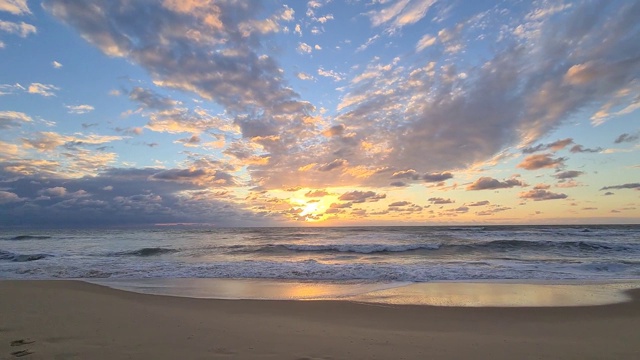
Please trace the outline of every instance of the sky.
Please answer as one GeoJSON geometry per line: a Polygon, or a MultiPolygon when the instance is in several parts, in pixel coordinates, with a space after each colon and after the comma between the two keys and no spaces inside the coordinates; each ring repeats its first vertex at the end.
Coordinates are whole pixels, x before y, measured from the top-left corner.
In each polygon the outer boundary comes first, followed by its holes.
{"type": "Polygon", "coordinates": [[[291,0],[287,1],[213,0],[0,0],[0,227],[192,225],[231,226],[283,226],[640,223],[640,1],[291,0]]]}

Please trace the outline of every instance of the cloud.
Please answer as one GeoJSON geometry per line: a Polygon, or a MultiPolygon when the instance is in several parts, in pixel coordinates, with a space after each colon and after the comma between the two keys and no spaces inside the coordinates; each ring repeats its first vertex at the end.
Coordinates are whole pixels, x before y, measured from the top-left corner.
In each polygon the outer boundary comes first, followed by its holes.
{"type": "Polygon", "coordinates": [[[230,186],[237,185],[236,181],[233,175],[220,170],[207,168],[190,168],[186,169],[169,169],[160,171],[150,176],[149,179],[163,181],[170,181],[182,183],[188,183],[195,184],[199,186],[203,186],[206,184],[210,186],[230,186]]]}
{"type": "Polygon", "coordinates": [[[315,79],[312,75],[302,72],[298,72],[294,74],[298,79],[303,80],[315,80],[315,79]]]}
{"type": "Polygon", "coordinates": [[[438,32],[438,38],[444,46],[445,53],[458,53],[463,49],[463,45],[461,41],[462,31],[464,28],[464,23],[460,23],[449,29],[443,29],[438,32]]]}
{"type": "MultiPolygon", "coordinates": [[[[626,61],[640,56],[640,50],[630,44],[640,41],[640,33],[634,30],[634,15],[640,5],[629,4],[603,11],[601,2],[579,3],[551,18],[539,18],[539,29],[529,39],[509,38],[481,66],[468,67],[441,60],[433,65],[418,67],[400,66],[374,59],[371,65],[389,66],[389,71],[379,71],[373,76],[364,78],[370,69],[362,70],[346,88],[335,120],[348,125],[355,135],[354,141],[381,144],[388,152],[377,156],[365,155],[354,146],[350,156],[345,157],[352,166],[391,167],[415,170],[420,173],[448,171],[472,166],[486,161],[510,146],[529,147],[586,107],[604,103],[632,84],[640,72],[640,63],[626,61]],[[577,84],[564,82],[563,77],[571,65],[594,60],[603,64],[593,81],[577,84]],[[587,14],[592,21],[586,26],[583,19],[587,14]],[[603,37],[612,40],[603,44],[603,37]],[[576,44],[567,48],[566,43],[576,44]]],[[[534,169],[535,165],[554,167],[562,165],[562,160],[543,155],[536,160],[551,160],[535,164],[532,157],[521,166],[534,169]]],[[[399,2],[385,4],[389,21],[398,11],[391,11],[399,2]]],[[[383,24],[382,12],[374,10],[378,23],[383,24]]],[[[461,38],[471,41],[462,32],[461,38]]]]}
{"type": "Polygon", "coordinates": [[[381,9],[372,10],[367,13],[373,26],[387,25],[389,30],[392,31],[397,28],[401,28],[407,25],[413,24],[425,17],[429,9],[435,2],[435,0],[399,0],[386,7],[381,9]]]}
{"type": "Polygon", "coordinates": [[[485,200],[476,202],[472,203],[466,205],[468,206],[473,206],[471,207],[482,206],[489,205],[490,203],[489,201],[485,200]]]}
{"type": "Polygon", "coordinates": [[[554,193],[547,190],[538,188],[539,189],[534,189],[527,192],[520,193],[520,198],[524,199],[528,199],[536,201],[552,200],[559,199],[563,199],[567,198],[567,194],[558,193],[554,193]]]}
{"type": "Polygon", "coordinates": [[[9,95],[19,91],[26,91],[26,90],[23,86],[18,83],[12,85],[10,84],[0,84],[0,96],[5,95],[9,95]]]}
{"type": "Polygon", "coordinates": [[[536,155],[531,155],[525,158],[521,163],[517,165],[518,168],[522,168],[528,170],[536,170],[544,168],[556,168],[564,164],[564,158],[552,158],[550,154],[538,154],[536,155]]]}
{"type": "Polygon", "coordinates": [[[63,65],[57,61],[54,61],[51,63],[52,65],[55,69],[59,69],[63,67],[63,65]]]}
{"type": "Polygon", "coordinates": [[[259,215],[252,212],[244,205],[235,203],[217,193],[215,189],[209,189],[210,183],[198,183],[191,178],[181,180],[179,175],[167,176],[168,180],[157,180],[152,177],[163,170],[149,168],[141,169],[129,168],[125,169],[109,168],[93,176],[74,178],[62,178],[52,175],[43,178],[38,175],[30,175],[18,177],[5,173],[0,166],[0,178],[10,189],[11,194],[0,194],[0,199],[9,200],[0,209],[0,226],[17,226],[25,223],[25,219],[38,219],[36,226],[48,227],[53,226],[77,227],[82,226],[102,226],[188,222],[215,225],[234,226],[250,224],[263,225],[270,221],[279,219],[280,215],[270,212],[259,215]],[[54,196],[40,195],[40,199],[36,200],[33,194],[48,193],[62,195],[62,190],[56,188],[65,188],[64,196],[54,196]]]}
{"type": "MultiPolygon", "coordinates": [[[[262,36],[276,30],[278,22],[290,20],[291,11],[285,8],[276,11],[272,16],[265,19],[257,19],[263,10],[259,3],[248,6],[242,2],[191,2],[169,1],[148,3],[117,0],[105,3],[100,1],[44,0],[43,7],[54,16],[77,30],[82,37],[109,56],[126,58],[147,70],[155,85],[194,93],[205,99],[214,101],[223,106],[230,117],[240,116],[251,119],[252,124],[278,118],[278,125],[286,128],[289,122],[298,122],[301,114],[312,111],[310,104],[298,101],[299,95],[286,85],[280,67],[273,58],[264,54],[261,44],[262,36]],[[146,21],[131,22],[131,18],[137,18],[141,14],[156,20],[151,29],[146,21]]],[[[243,131],[252,131],[251,126],[242,126],[243,131]]]]}
{"type": "Polygon", "coordinates": [[[633,134],[624,133],[620,135],[615,139],[614,143],[619,144],[625,142],[634,142],[639,139],[640,135],[639,133],[633,134]]]}
{"type": "Polygon", "coordinates": [[[555,174],[554,177],[558,179],[573,179],[585,173],[581,171],[570,170],[572,171],[566,171],[555,174]]]}
{"type": "Polygon", "coordinates": [[[566,139],[558,140],[554,142],[547,144],[540,144],[534,147],[527,147],[522,150],[523,153],[528,154],[540,151],[549,150],[558,151],[563,149],[569,145],[574,143],[572,138],[568,138],[566,139]]]}
{"type": "Polygon", "coordinates": [[[72,105],[64,106],[68,109],[68,113],[73,114],[85,114],[90,112],[94,110],[95,109],[93,106],[84,104],[82,105],[72,105]]]}
{"type": "Polygon", "coordinates": [[[339,81],[343,80],[343,79],[342,75],[335,71],[331,70],[324,70],[323,68],[319,68],[318,71],[318,75],[334,79],[334,81],[339,81]]]}
{"type": "Polygon", "coordinates": [[[30,24],[23,22],[17,23],[1,20],[0,21],[0,31],[8,32],[8,33],[17,35],[23,38],[28,36],[31,34],[35,34],[37,31],[36,27],[30,24]]]}
{"type": "Polygon", "coordinates": [[[191,137],[187,138],[179,139],[174,142],[179,143],[180,143],[187,147],[199,147],[202,141],[200,137],[197,135],[192,135],[191,137]]]}
{"type": "Polygon", "coordinates": [[[26,114],[21,112],[11,111],[0,111],[0,129],[8,129],[8,128],[21,126],[22,123],[28,122],[32,122],[32,118],[26,114]]]}
{"type": "Polygon", "coordinates": [[[600,148],[585,148],[581,145],[574,145],[570,150],[570,152],[575,153],[597,153],[602,151],[604,149],[600,148]]]}
{"type": "Polygon", "coordinates": [[[389,183],[389,186],[398,187],[405,187],[410,185],[405,182],[401,181],[396,181],[389,183]]]}
{"type": "Polygon", "coordinates": [[[328,163],[322,164],[317,166],[316,169],[323,172],[330,171],[340,167],[346,166],[348,164],[346,160],[342,159],[337,159],[328,163]]]}
{"type": "Polygon", "coordinates": [[[308,54],[312,52],[312,47],[309,45],[303,42],[302,42],[300,43],[299,43],[297,48],[298,52],[302,53],[306,53],[308,54]]]}
{"type": "Polygon", "coordinates": [[[393,179],[406,179],[417,180],[421,177],[420,176],[415,170],[411,169],[407,170],[401,171],[398,171],[393,173],[391,177],[393,179]]]}
{"type": "Polygon", "coordinates": [[[497,189],[512,188],[516,186],[528,186],[523,182],[514,178],[503,181],[502,182],[496,179],[489,177],[481,177],[471,184],[467,186],[466,190],[492,190],[497,189]]]}
{"type": "Polygon", "coordinates": [[[14,15],[24,15],[31,14],[27,4],[27,0],[0,0],[0,11],[8,12],[14,15]]]}
{"type": "Polygon", "coordinates": [[[55,95],[55,91],[59,90],[59,88],[53,85],[47,84],[35,83],[33,83],[29,85],[28,90],[27,88],[28,93],[34,94],[38,94],[46,97],[53,96],[55,95]]]}
{"type": "Polygon", "coordinates": [[[97,135],[85,135],[73,136],[63,135],[53,132],[38,132],[27,138],[22,138],[23,143],[28,147],[41,151],[51,151],[60,146],[64,145],[70,148],[72,148],[83,145],[99,145],[123,139],[121,136],[97,135]]]}
{"type": "Polygon", "coordinates": [[[425,34],[418,42],[416,45],[416,51],[419,52],[435,44],[437,40],[437,37],[435,37],[429,34],[425,34]]]}
{"type": "Polygon", "coordinates": [[[406,201],[396,201],[398,202],[393,202],[388,205],[388,207],[401,207],[410,205],[413,203],[406,201]]]}
{"type": "Polygon", "coordinates": [[[323,190],[313,190],[315,191],[310,191],[306,193],[305,192],[305,197],[315,198],[319,197],[323,197],[329,195],[329,194],[327,191],[323,190]]]}
{"type": "Polygon", "coordinates": [[[14,193],[6,191],[0,191],[0,204],[14,203],[15,202],[24,201],[19,196],[14,193]]]}
{"type": "Polygon", "coordinates": [[[347,192],[341,195],[338,199],[342,201],[351,201],[354,203],[362,203],[366,201],[373,202],[386,198],[386,194],[379,194],[372,191],[353,191],[351,192],[347,192]]]}
{"type": "Polygon", "coordinates": [[[139,87],[134,87],[129,93],[129,99],[140,104],[143,109],[166,110],[172,109],[176,106],[181,105],[176,101],[157,93],[152,90],[139,87]]]}
{"type": "Polygon", "coordinates": [[[626,184],[610,186],[606,186],[601,188],[600,190],[621,189],[640,189],[640,183],[628,183],[626,184]]]}
{"type": "Polygon", "coordinates": [[[475,214],[481,216],[490,216],[500,212],[506,211],[511,209],[510,207],[495,205],[493,207],[485,210],[476,212],[475,214]]]}
{"type": "Polygon", "coordinates": [[[330,208],[334,209],[338,209],[351,208],[353,204],[352,202],[348,202],[346,203],[332,203],[330,206],[330,208]]]}
{"type": "Polygon", "coordinates": [[[447,198],[447,199],[439,197],[433,197],[428,199],[432,204],[449,204],[454,203],[456,202],[452,200],[447,198]]]}
{"type": "Polygon", "coordinates": [[[448,172],[445,172],[441,173],[432,173],[423,175],[422,178],[425,182],[439,182],[447,180],[453,178],[452,174],[448,172]]]}
{"type": "Polygon", "coordinates": [[[66,195],[67,193],[67,189],[61,186],[57,186],[59,187],[48,188],[38,191],[38,194],[46,196],[57,197],[61,197],[66,195]]]}

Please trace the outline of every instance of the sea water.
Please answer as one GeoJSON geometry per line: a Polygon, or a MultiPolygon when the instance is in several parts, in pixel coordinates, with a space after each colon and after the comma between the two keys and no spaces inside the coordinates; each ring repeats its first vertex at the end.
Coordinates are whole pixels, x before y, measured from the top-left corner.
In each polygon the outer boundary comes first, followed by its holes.
{"type": "Polygon", "coordinates": [[[598,226],[494,226],[472,227],[360,227],[221,228],[157,227],[141,229],[49,230],[0,230],[0,279],[144,279],[206,278],[227,279],[274,279],[286,281],[319,281],[363,283],[412,283],[444,281],[511,280],[589,280],[640,279],[640,225],[598,226]]]}

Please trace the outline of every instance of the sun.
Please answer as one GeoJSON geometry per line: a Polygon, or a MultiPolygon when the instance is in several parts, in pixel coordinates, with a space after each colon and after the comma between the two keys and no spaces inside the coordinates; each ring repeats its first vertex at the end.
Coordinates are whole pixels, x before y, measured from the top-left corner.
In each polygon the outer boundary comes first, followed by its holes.
{"type": "Polygon", "coordinates": [[[300,210],[299,211],[298,216],[302,217],[307,222],[317,222],[325,220],[326,216],[325,212],[329,209],[331,201],[327,198],[323,198],[315,200],[304,199],[296,197],[292,197],[294,198],[289,199],[290,204],[300,210]]]}

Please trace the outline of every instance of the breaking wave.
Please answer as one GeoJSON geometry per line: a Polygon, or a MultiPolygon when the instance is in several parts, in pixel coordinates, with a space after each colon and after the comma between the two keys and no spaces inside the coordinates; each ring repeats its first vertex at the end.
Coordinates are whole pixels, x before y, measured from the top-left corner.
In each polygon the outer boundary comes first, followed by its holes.
{"type": "Polygon", "coordinates": [[[0,260],[5,260],[15,262],[26,262],[40,260],[50,256],[51,255],[45,254],[21,254],[4,251],[0,250],[0,260]]]}
{"type": "Polygon", "coordinates": [[[135,250],[115,253],[115,255],[120,256],[135,256],[144,257],[155,256],[165,254],[175,253],[179,251],[179,250],[169,248],[151,247],[146,247],[148,248],[143,248],[135,250]]]}

